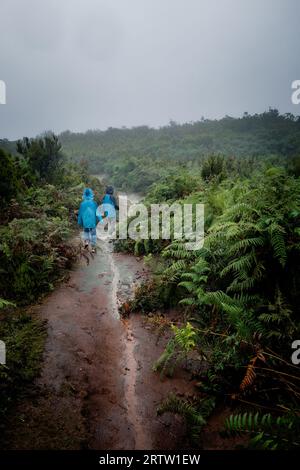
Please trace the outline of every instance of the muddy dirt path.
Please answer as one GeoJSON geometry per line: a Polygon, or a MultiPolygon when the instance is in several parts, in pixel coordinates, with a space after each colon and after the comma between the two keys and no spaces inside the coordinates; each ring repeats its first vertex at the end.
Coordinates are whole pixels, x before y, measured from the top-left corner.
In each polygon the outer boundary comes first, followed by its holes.
{"type": "Polygon", "coordinates": [[[145,319],[140,315],[135,315],[126,320],[119,319],[118,305],[132,294],[134,286],[147,278],[148,274],[143,262],[130,255],[112,253],[110,242],[99,242],[100,248],[88,266],[83,259],[71,273],[69,281],[56,290],[40,304],[33,308],[33,312],[47,322],[47,337],[42,372],[30,396],[25,400],[21,400],[9,421],[4,446],[11,449],[175,449],[185,445],[184,437],[185,431],[182,421],[174,415],[156,416],[157,405],[171,392],[188,393],[192,391],[192,384],[188,382],[182,371],[170,379],[161,380],[152,370],[152,366],[163,350],[164,343],[156,344],[156,336],[150,332],[145,319]]]}

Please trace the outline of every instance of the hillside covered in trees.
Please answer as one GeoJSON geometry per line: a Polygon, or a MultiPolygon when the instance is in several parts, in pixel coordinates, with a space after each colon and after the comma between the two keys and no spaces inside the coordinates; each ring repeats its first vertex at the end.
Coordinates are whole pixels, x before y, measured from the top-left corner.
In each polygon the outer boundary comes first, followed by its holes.
{"type": "Polygon", "coordinates": [[[293,159],[300,155],[300,118],[289,114],[281,115],[275,108],[261,114],[249,115],[246,112],[242,118],[225,117],[220,120],[211,120],[203,119],[195,123],[178,124],[171,121],[167,126],[156,129],[145,126],[118,129],[110,128],[106,131],[92,130],[82,133],[72,133],[68,131],[61,134],[60,138],[65,152],[74,161],[87,160],[91,173],[108,173],[115,184],[128,190],[143,191],[162,176],[178,171],[178,166],[198,170],[203,159],[209,155],[222,155],[228,157],[227,162],[228,171],[251,171],[254,160],[259,164],[266,158],[281,159],[285,165],[293,165],[293,159]],[[247,161],[249,166],[244,166],[247,161]]]}

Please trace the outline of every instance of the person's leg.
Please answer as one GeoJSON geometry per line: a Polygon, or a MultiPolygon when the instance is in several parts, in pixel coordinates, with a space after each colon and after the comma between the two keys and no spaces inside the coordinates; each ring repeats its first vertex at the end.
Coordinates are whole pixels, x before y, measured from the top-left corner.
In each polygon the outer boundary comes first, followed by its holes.
{"type": "Polygon", "coordinates": [[[87,248],[89,244],[90,235],[89,230],[88,228],[84,228],[83,235],[84,247],[87,248]]]}
{"type": "Polygon", "coordinates": [[[116,237],[116,218],[114,217],[109,217],[108,236],[109,234],[110,239],[115,239],[116,237]]]}
{"type": "Polygon", "coordinates": [[[92,251],[95,251],[97,239],[96,230],[96,228],[92,228],[90,232],[91,240],[92,251]]]}

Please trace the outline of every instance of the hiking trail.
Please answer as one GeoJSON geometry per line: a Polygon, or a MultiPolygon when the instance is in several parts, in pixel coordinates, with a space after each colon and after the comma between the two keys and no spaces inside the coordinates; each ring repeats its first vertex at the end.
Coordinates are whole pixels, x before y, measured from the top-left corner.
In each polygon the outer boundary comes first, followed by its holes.
{"type": "Polygon", "coordinates": [[[142,315],[131,315],[129,319],[121,319],[118,312],[118,306],[133,294],[135,286],[148,279],[149,274],[142,260],[128,254],[112,252],[113,244],[106,241],[100,241],[97,253],[88,265],[83,258],[71,271],[69,280],[30,310],[44,320],[47,326],[47,336],[41,375],[36,382],[29,396],[20,400],[8,420],[5,442],[5,448],[12,449],[146,449],[176,449],[185,444],[185,429],[182,419],[177,416],[168,414],[157,416],[156,408],[171,392],[192,393],[192,383],[187,381],[184,372],[180,371],[171,379],[162,379],[152,371],[152,365],[164,349],[164,342],[156,343],[156,335],[150,332],[145,319],[142,315]]]}

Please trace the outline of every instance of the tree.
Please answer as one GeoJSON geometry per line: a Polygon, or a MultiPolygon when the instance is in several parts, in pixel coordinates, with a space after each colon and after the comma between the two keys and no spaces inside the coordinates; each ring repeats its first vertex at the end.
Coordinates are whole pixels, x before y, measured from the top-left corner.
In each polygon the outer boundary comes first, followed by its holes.
{"type": "Polygon", "coordinates": [[[53,180],[54,177],[62,162],[63,156],[61,150],[61,144],[55,134],[50,132],[43,135],[44,136],[34,139],[29,139],[26,137],[17,142],[17,151],[26,158],[32,169],[39,177],[49,181],[53,180]]]}
{"type": "Polygon", "coordinates": [[[202,166],[201,175],[204,180],[209,180],[213,178],[217,178],[220,182],[224,177],[225,176],[224,163],[224,157],[220,155],[212,155],[207,158],[204,161],[202,166]]]}
{"type": "Polygon", "coordinates": [[[10,201],[10,199],[16,195],[20,188],[17,178],[17,174],[13,159],[10,154],[6,153],[3,149],[0,149],[0,204],[1,206],[10,201]]]}

